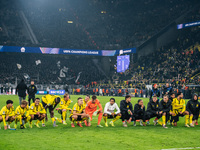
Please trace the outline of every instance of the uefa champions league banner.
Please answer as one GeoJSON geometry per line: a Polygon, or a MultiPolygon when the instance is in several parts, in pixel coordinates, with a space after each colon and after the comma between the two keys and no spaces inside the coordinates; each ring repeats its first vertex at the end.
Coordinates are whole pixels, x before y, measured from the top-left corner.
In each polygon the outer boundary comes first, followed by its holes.
{"type": "Polygon", "coordinates": [[[85,55],[102,56],[111,56],[127,54],[136,53],[136,48],[123,49],[119,50],[92,50],[74,49],[67,49],[55,48],[37,47],[26,47],[8,46],[0,46],[0,52],[11,52],[28,53],[33,53],[50,54],[58,54],[75,55],[85,55]]]}

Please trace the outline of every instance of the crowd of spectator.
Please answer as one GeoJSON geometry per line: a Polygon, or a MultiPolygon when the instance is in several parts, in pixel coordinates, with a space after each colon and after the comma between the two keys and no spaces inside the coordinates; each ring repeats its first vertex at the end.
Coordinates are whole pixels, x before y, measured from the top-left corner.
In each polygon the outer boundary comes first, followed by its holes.
{"type": "Polygon", "coordinates": [[[89,80],[93,81],[102,80],[106,77],[101,73],[99,71],[94,64],[91,57],[87,58],[88,57],[74,56],[52,55],[29,54],[13,53],[1,53],[0,60],[1,65],[0,67],[1,73],[0,84],[10,83],[15,84],[16,78],[21,79],[22,77],[28,80],[29,79],[35,80],[37,84],[87,84],[89,80]],[[36,63],[39,59],[41,63],[37,64],[36,63]],[[16,65],[20,65],[20,67],[16,65]]]}
{"type": "Polygon", "coordinates": [[[103,1],[99,0],[85,1],[80,0],[74,1],[69,1],[63,0],[56,2],[43,1],[43,2],[34,1],[18,2],[11,0],[13,2],[3,1],[2,3],[0,13],[1,18],[0,25],[2,31],[5,35],[0,40],[0,44],[6,45],[27,46],[34,46],[66,48],[77,49],[118,49],[136,47],[145,41],[149,39],[155,34],[159,32],[162,28],[166,26],[185,12],[193,8],[197,0],[186,1],[184,0],[176,0],[170,1],[166,0],[162,1],[156,0],[142,0],[138,1],[126,0],[125,1],[119,0],[114,1],[110,0],[103,1]],[[39,44],[32,43],[27,35],[27,32],[23,32],[25,28],[20,18],[19,12],[25,13],[24,14],[37,39],[39,44]]]}

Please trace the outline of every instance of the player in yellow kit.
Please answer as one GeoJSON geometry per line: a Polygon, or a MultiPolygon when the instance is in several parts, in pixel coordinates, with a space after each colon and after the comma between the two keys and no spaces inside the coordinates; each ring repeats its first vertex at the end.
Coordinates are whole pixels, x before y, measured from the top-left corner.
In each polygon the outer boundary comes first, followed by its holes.
{"type": "Polygon", "coordinates": [[[87,103],[90,99],[90,95],[87,94],[85,98],[84,100],[83,98],[83,103],[85,106],[86,108],[87,103]]]}
{"type": "Polygon", "coordinates": [[[20,105],[16,108],[15,113],[16,117],[15,115],[15,123],[14,127],[17,128],[17,122],[20,122],[20,127],[21,129],[26,128],[25,123],[27,123],[31,118],[29,115],[29,109],[28,102],[24,100],[23,100],[20,105]]]}
{"type": "Polygon", "coordinates": [[[11,100],[7,100],[6,103],[7,105],[2,108],[0,112],[0,122],[2,122],[3,120],[4,125],[4,129],[7,130],[7,128],[10,129],[10,125],[15,119],[14,109],[13,105],[13,101],[11,100]],[[8,122],[8,124],[5,123],[8,122]]]}
{"type": "MultiPolygon", "coordinates": [[[[50,115],[50,116],[52,120],[53,124],[53,128],[54,127],[58,126],[56,125],[56,121],[54,117],[54,110],[60,101],[61,100],[60,96],[52,95],[48,94],[42,97],[42,102],[43,106],[45,109],[46,111],[48,107],[50,115]]],[[[46,116],[46,120],[48,120],[47,115],[46,116]]]]}
{"type": "MultiPolygon", "coordinates": [[[[90,95],[88,93],[85,98],[84,100],[83,98],[83,104],[85,108],[87,105],[87,103],[90,99],[90,95]]],[[[87,126],[87,120],[84,120],[85,125],[87,126]]],[[[83,123],[82,122],[82,124],[83,124],[83,123]]]]}
{"type": "Polygon", "coordinates": [[[67,125],[66,120],[67,114],[67,110],[71,110],[71,108],[68,108],[72,101],[70,100],[69,95],[68,93],[65,93],[63,98],[61,99],[60,103],[60,107],[55,110],[58,110],[58,113],[61,114],[61,118],[63,119],[56,118],[55,116],[55,119],[59,121],[59,122],[65,124],[63,125],[67,125]]]}
{"type": "Polygon", "coordinates": [[[74,127],[75,127],[74,125],[74,121],[77,121],[77,125],[81,127],[82,127],[81,122],[85,120],[89,121],[89,115],[85,113],[85,107],[83,103],[83,99],[80,97],[79,97],[76,104],[73,106],[72,111],[70,115],[70,120],[72,121],[71,126],[74,127]]]}
{"type": "Polygon", "coordinates": [[[178,92],[177,97],[178,98],[174,98],[172,102],[172,112],[171,112],[174,124],[174,126],[177,126],[177,122],[179,121],[179,116],[183,117],[184,115],[185,117],[185,126],[187,127],[191,127],[188,125],[189,121],[189,113],[190,112],[186,111],[186,104],[184,99],[183,98],[183,94],[182,92],[178,92]]]}
{"type": "Polygon", "coordinates": [[[31,117],[30,124],[31,129],[32,127],[32,120],[37,120],[35,124],[38,128],[40,128],[39,123],[42,119],[42,127],[45,127],[44,119],[46,115],[46,111],[43,106],[41,102],[40,104],[40,99],[38,98],[36,98],[34,102],[35,103],[33,103],[30,105],[30,109],[29,113],[31,117]]]}

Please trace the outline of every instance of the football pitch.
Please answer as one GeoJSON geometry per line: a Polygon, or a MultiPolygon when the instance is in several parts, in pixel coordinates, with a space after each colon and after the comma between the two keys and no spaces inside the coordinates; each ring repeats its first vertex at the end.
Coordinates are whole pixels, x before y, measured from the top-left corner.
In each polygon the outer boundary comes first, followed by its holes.
{"type": "MultiPolygon", "coordinates": [[[[20,129],[18,124],[17,130],[3,130],[3,123],[0,124],[1,125],[0,136],[1,136],[0,143],[0,150],[8,150],[12,149],[23,150],[53,150],[76,149],[74,150],[83,149],[101,150],[104,149],[115,149],[145,150],[155,150],[177,148],[188,148],[195,149],[195,147],[200,147],[199,140],[200,142],[200,125],[193,128],[186,128],[184,125],[184,118],[181,118],[176,127],[172,127],[171,125],[166,125],[170,128],[166,129],[162,128],[160,125],[154,126],[153,123],[154,118],[150,120],[150,124],[145,127],[140,126],[138,122],[136,128],[132,123],[128,124],[128,128],[123,128],[121,120],[115,121],[115,127],[105,127],[103,118],[102,117],[101,123],[104,127],[100,128],[96,127],[97,123],[97,116],[93,116],[92,125],[91,127],[86,127],[84,124],[83,129],[75,124],[76,128],[72,128],[70,124],[69,118],[67,116],[67,125],[64,125],[57,122],[58,127],[53,127],[51,120],[49,116],[49,112],[47,111],[48,116],[49,120],[46,124],[46,127],[42,127],[38,128],[33,125],[33,128],[29,128],[28,123],[26,125],[27,129],[20,129]]],[[[14,101],[14,107],[16,108],[19,104],[18,100],[18,96],[14,95],[0,95],[0,108],[6,105],[6,100],[10,99],[14,101]]],[[[103,107],[104,107],[111,97],[105,96],[98,96],[97,98],[99,99],[103,107]]],[[[70,98],[73,102],[69,106],[71,109],[75,103],[80,95],[71,95],[70,98]]],[[[124,97],[114,97],[119,107],[120,101],[124,99],[124,97]]],[[[133,107],[139,98],[132,98],[133,107]]],[[[146,107],[149,100],[146,98],[142,98],[146,107]]],[[[60,115],[55,109],[55,116],[60,118],[60,115]]],[[[10,128],[14,128],[14,123],[12,123],[10,128]]],[[[42,97],[40,94],[35,97],[42,97]]],[[[36,122],[33,120],[33,124],[36,122]]],[[[84,98],[86,96],[81,96],[84,98]]],[[[69,111],[67,115],[69,116],[69,111]]],[[[110,121],[108,118],[108,123],[110,121]]]]}

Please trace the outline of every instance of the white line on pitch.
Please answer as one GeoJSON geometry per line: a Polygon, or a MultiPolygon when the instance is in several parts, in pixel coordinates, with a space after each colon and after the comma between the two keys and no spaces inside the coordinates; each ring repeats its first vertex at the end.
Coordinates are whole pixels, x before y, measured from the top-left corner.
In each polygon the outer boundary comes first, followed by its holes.
{"type": "Polygon", "coordinates": [[[185,150],[190,149],[200,149],[200,147],[188,147],[186,148],[177,148],[165,149],[160,149],[163,150],[182,150],[187,149],[185,150]]]}

